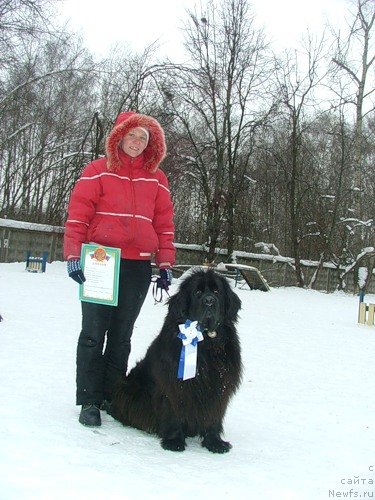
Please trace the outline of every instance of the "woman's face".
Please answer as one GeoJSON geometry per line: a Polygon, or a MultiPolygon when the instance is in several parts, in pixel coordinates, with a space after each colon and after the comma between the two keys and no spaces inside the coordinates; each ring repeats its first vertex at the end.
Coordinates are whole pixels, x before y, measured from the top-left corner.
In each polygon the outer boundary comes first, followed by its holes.
{"type": "Polygon", "coordinates": [[[146,133],[143,129],[137,127],[132,129],[126,134],[121,142],[121,147],[125,153],[134,158],[142,154],[148,143],[148,137],[146,133]]]}

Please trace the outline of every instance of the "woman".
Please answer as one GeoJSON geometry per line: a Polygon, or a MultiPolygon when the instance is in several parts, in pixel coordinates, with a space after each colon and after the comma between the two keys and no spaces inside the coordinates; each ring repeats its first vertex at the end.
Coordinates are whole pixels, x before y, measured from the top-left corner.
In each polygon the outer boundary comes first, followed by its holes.
{"type": "Polygon", "coordinates": [[[151,259],[153,255],[160,270],[159,286],[168,289],[171,279],[170,267],[175,263],[173,208],[167,178],[158,167],[167,154],[163,129],[154,118],[132,112],[124,112],[119,115],[106,141],[106,157],[94,161],[87,165],[72,192],[69,204],[64,240],[64,256],[68,263],[68,275],[80,284],[85,281],[80,263],[81,245],[88,242],[121,249],[121,256],[118,305],[114,307],[82,301],[82,329],[79,337],[77,351],[77,383],[76,404],[82,405],[79,420],[83,425],[101,426],[100,406],[110,404],[115,383],[119,377],[126,374],[133,328],[146,296],[151,278],[151,259]]]}

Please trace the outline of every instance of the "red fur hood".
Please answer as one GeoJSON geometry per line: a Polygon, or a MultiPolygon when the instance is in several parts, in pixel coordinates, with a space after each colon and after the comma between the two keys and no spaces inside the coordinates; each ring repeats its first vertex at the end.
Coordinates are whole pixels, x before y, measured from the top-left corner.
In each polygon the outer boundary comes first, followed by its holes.
{"type": "Polygon", "coordinates": [[[121,166],[121,162],[119,156],[119,144],[123,137],[133,128],[138,127],[142,127],[148,130],[150,135],[148,144],[143,153],[144,163],[144,168],[152,173],[157,170],[161,162],[166,157],[166,146],[164,132],[161,126],[157,120],[149,116],[129,111],[131,112],[126,112],[120,113],[116,120],[114,127],[107,138],[106,145],[107,166],[108,170],[114,172],[118,171],[121,166]]]}

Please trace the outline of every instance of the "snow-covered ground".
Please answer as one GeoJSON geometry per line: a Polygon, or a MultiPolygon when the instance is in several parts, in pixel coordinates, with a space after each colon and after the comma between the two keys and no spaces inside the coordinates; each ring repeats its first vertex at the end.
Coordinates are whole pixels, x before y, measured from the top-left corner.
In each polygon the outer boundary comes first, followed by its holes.
{"type": "MultiPolygon", "coordinates": [[[[237,290],[243,304],[238,328],[242,344],[245,375],[240,390],[232,400],[225,422],[225,436],[234,446],[228,454],[216,455],[201,447],[198,439],[188,439],[186,452],[180,453],[163,451],[157,438],[123,426],[104,413],[102,427],[94,430],[78,424],[79,408],[75,406],[75,353],[80,324],[80,308],[77,285],[67,277],[64,263],[57,262],[47,266],[46,274],[27,274],[24,263],[0,264],[0,313],[5,319],[0,324],[0,357],[1,389],[0,412],[0,499],[5,500],[40,499],[187,499],[316,500],[332,498],[370,498],[375,497],[375,327],[357,325],[358,298],[340,293],[330,295],[310,290],[275,288],[268,292],[237,290]]],[[[154,305],[150,292],[134,331],[131,364],[141,357],[160,328],[166,313],[166,305],[154,305]]],[[[173,280],[172,293],[176,289],[179,280],[173,280]]],[[[367,301],[375,302],[375,296],[366,296],[367,301]]]]}

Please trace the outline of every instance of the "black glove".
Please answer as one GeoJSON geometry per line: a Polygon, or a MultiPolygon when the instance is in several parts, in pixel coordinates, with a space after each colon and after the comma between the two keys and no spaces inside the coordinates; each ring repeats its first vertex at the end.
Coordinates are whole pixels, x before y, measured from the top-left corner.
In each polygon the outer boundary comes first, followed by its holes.
{"type": "Polygon", "coordinates": [[[168,291],[170,286],[172,282],[173,277],[171,269],[167,268],[169,269],[160,269],[160,277],[158,277],[156,281],[157,287],[161,289],[162,290],[168,291]]]}
{"type": "Polygon", "coordinates": [[[83,273],[79,259],[72,259],[67,261],[67,265],[68,273],[69,277],[70,277],[79,284],[85,283],[86,279],[83,273]]]}

